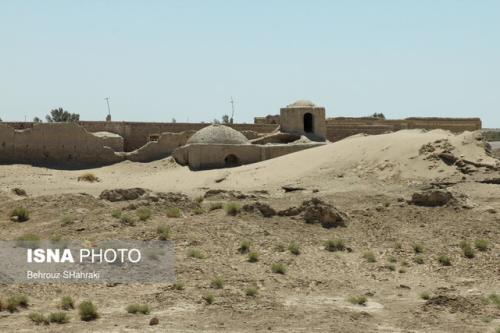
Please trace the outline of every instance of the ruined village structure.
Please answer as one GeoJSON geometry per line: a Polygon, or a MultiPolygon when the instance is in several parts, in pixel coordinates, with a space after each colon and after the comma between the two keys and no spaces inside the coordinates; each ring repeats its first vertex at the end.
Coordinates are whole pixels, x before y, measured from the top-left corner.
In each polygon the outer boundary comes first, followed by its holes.
{"type": "Polygon", "coordinates": [[[378,134],[405,129],[443,129],[455,132],[472,131],[481,129],[481,122],[479,118],[408,118],[400,120],[390,120],[372,117],[352,118],[326,118],[326,109],[306,100],[301,100],[280,109],[280,115],[255,118],[254,124],[161,123],[94,121],[81,121],[74,123],[50,123],[8,122],[0,123],[0,163],[21,163],[73,168],[81,168],[106,165],[126,160],[146,162],[173,156],[177,162],[197,170],[237,166],[261,161],[340,140],[346,137],[359,133],[378,134]]]}

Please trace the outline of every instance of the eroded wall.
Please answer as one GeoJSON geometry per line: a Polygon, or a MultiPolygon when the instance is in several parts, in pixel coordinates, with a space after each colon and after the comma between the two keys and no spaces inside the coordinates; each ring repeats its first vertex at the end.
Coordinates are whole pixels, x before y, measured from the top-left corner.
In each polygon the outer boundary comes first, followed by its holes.
{"type": "MultiPolygon", "coordinates": [[[[165,132],[177,133],[189,131],[196,131],[212,124],[208,123],[156,123],[134,122],[99,122],[81,121],[80,124],[91,132],[106,131],[118,134],[124,138],[125,144],[124,151],[132,151],[139,148],[149,142],[150,135],[154,134],[158,135],[165,132]]],[[[270,133],[276,129],[278,125],[270,124],[263,124],[259,125],[251,124],[224,124],[238,131],[252,131],[262,133],[270,133]]]]}
{"type": "MultiPolygon", "coordinates": [[[[210,124],[203,123],[155,123],[109,122],[101,121],[97,122],[80,122],[81,126],[70,123],[50,123],[38,124],[21,122],[15,123],[0,123],[0,163],[57,164],[75,166],[83,165],[87,166],[111,164],[126,159],[137,161],[150,161],[168,156],[176,148],[183,145],[192,133],[210,124]],[[129,153],[114,153],[113,149],[106,148],[104,140],[89,133],[103,131],[117,134],[123,137],[124,150],[129,153]],[[150,135],[160,136],[159,142],[150,142],[150,135]]],[[[326,119],[326,136],[328,140],[333,142],[358,133],[377,134],[404,129],[422,128],[427,129],[439,128],[455,132],[470,131],[481,129],[481,122],[479,118],[409,118],[401,120],[392,120],[367,117],[363,118],[339,118],[326,119]]],[[[230,127],[243,132],[252,137],[276,131],[277,124],[231,124],[230,127]]],[[[253,148],[249,148],[248,156],[253,156],[253,148]]],[[[277,151],[297,148],[277,148],[277,151]]],[[[114,149],[119,150],[119,144],[114,149]]]]}
{"type": "Polygon", "coordinates": [[[289,154],[303,150],[312,148],[324,145],[324,143],[312,143],[308,144],[288,144],[266,145],[261,146],[261,154],[262,160],[265,160],[274,158],[289,154]]]}
{"type": "Polygon", "coordinates": [[[103,144],[111,148],[116,152],[122,152],[124,149],[124,142],[123,137],[117,134],[108,132],[89,132],[93,135],[97,137],[101,140],[102,140],[103,144]]]}
{"type": "Polygon", "coordinates": [[[86,131],[84,128],[73,123],[64,123],[36,124],[31,128],[21,130],[17,130],[5,124],[0,123],[0,163],[24,163],[36,165],[50,165],[67,167],[94,166],[105,165],[115,163],[123,160],[124,158],[115,153],[111,148],[104,146],[104,142],[99,138],[86,131]]]}
{"type": "Polygon", "coordinates": [[[241,165],[254,163],[292,153],[302,150],[324,145],[320,143],[314,144],[289,144],[267,145],[240,145],[218,144],[192,144],[181,147],[175,150],[173,155],[177,162],[182,165],[188,165],[193,170],[199,170],[221,168],[225,167],[225,158],[229,155],[235,155],[238,159],[241,165]]]}
{"type": "MultiPolygon", "coordinates": [[[[431,129],[438,128],[458,132],[467,130],[472,131],[481,129],[481,120],[477,118],[412,118],[391,120],[368,117],[348,118],[344,117],[326,118],[326,138],[333,142],[358,133],[377,134],[404,129],[412,129],[416,128],[431,129]]],[[[81,121],[81,125],[90,132],[96,132],[105,131],[121,135],[124,139],[124,150],[130,152],[143,146],[148,142],[150,135],[158,135],[165,132],[178,133],[186,131],[196,131],[211,124],[207,123],[161,123],[127,122],[81,121]]],[[[266,120],[266,117],[258,117],[258,124],[229,124],[229,126],[239,131],[251,131],[259,133],[270,133],[276,130],[279,125],[269,123],[265,121],[279,122],[279,116],[273,116],[266,120]]],[[[26,122],[10,122],[5,123],[17,129],[31,128],[34,123],[26,122]]],[[[303,119],[297,119],[295,123],[302,124],[303,119]]]]}
{"type": "Polygon", "coordinates": [[[418,118],[394,119],[383,119],[370,117],[352,118],[339,117],[337,118],[329,118],[326,120],[327,132],[327,137],[329,141],[337,141],[349,136],[361,133],[372,134],[382,134],[391,131],[395,131],[403,129],[442,129],[454,132],[473,131],[481,129],[482,126],[480,118],[418,118]]]}
{"type": "MultiPolygon", "coordinates": [[[[117,122],[95,121],[81,121],[77,123],[82,126],[89,132],[100,132],[104,131],[118,134],[124,138],[124,151],[130,152],[141,147],[150,141],[150,135],[159,135],[166,132],[177,133],[188,131],[196,131],[207,126],[211,125],[211,123],[165,123],[143,122],[117,122]]],[[[261,133],[270,133],[276,130],[279,125],[273,124],[224,124],[240,132],[251,131],[261,133]]],[[[7,124],[17,129],[33,128],[34,123],[30,122],[4,122],[7,124]]]]}
{"type": "Polygon", "coordinates": [[[196,132],[191,130],[178,133],[162,133],[157,141],[151,141],[147,143],[143,146],[129,153],[126,153],[126,158],[129,160],[139,162],[147,162],[164,158],[170,156],[175,149],[182,146],[186,144],[187,140],[196,132]]]}

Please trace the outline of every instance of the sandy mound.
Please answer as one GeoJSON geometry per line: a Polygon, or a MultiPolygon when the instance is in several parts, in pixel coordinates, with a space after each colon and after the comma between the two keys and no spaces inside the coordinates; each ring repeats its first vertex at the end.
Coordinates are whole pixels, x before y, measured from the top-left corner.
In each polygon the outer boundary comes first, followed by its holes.
{"type": "Polygon", "coordinates": [[[0,311],[0,332],[270,332],[332,332],[494,332],[500,322],[498,265],[500,202],[498,160],[488,157],[475,132],[456,135],[443,131],[406,130],[395,133],[373,136],[357,135],[338,142],[259,163],[235,168],[194,172],[168,159],[147,163],[126,162],[88,170],[58,170],[21,165],[0,165],[0,240],[32,235],[51,240],[82,240],[89,244],[104,239],[153,240],[170,237],[175,247],[177,283],[119,284],[37,283],[0,285],[1,301],[20,294],[29,296],[29,307],[13,313],[0,311]],[[27,318],[31,312],[47,314],[60,310],[60,302],[63,295],[72,296],[77,304],[90,299],[97,307],[100,318],[90,322],[80,321],[78,309],[68,310],[69,323],[38,326],[27,318]],[[142,315],[126,313],[129,304],[151,305],[151,315],[142,315]],[[11,221],[11,211],[21,206],[29,212],[29,220],[22,222],[11,221]],[[100,182],[77,181],[85,173],[94,174],[100,182]],[[158,326],[148,326],[153,316],[159,319],[158,326]],[[214,288],[214,278],[223,281],[223,286],[214,288]],[[205,302],[208,292],[214,296],[214,303],[205,302]]]}
{"type": "Polygon", "coordinates": [[[287,155],[258,163],[227,169],[200,171],[192,171],[188,168],[176,165],[171,158],[147,163],[138,163],[127,161],[104,167],[86,170],[101,179],[100,183],[86,184],[76,182],[82,171],[71,171],[57,170],[21,165],[8,165],[0,166],[3,176],[0,180],[0,185],[4,184],[7,191],[11,190],[12,186],[21,187],[33,195],[37,194],[79,192],[83,191],[97,196],[104,189],[140,187],[162,192],[176,191],[199,194],[205,189],[214,187],[228,190],[235,189],[249,191],[265,188],[271,191],[280,190],[283,185],[301,186],[307,189],[350,191],[354,188],[370,190],[374,185],[387,187],[388,184],[428,183],[430,181],[448,179],[459,180],[465,175],[472,174],[481,168],[473,165],[482,165],[499,166],[499,160],[488,156],[477,132],[467,132],[457,135],[441,130],[426,131],[420,130],[403,130],[397,132],[374,136],[358,135],[347,138],[341,141],[287,155]],[[446,156],[468,161],[458,166],[438,156],[443,151],[446,156]]]}
{"type": "Polygon", "coordinates": [[[434,155],[441,151],[451,151],[455,156],[479,163],[487,164],[493,166],[498,165],[498,160],[490,157],[486,154],[483,143],[479,138],[477,133],[467,132],[457,135],[441,130],[426,131],[418,130],[403,130],[394,133],[372,136],[357,135],[325,146],[303,151],[255,164],[245,166],[235,169],[231,175],[232,179],[237,178],[242,180],[237,183],[243,185],[243,180],[251,179],[262,184],[281,182],[300,182],[305,183],[324,182],[339,177],[354,176],[362,178],[371,178],[381,180],[419,180],[443,178],[461,174],[454,165],[448,165],[434,155]],[[421,147],[434,147],[427,151],[421,147]]]}

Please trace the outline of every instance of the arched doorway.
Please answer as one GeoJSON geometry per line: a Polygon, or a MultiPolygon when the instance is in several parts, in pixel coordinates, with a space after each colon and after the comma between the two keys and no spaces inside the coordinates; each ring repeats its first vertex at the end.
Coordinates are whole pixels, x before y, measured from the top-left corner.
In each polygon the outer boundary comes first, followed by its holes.
{"type": "Polygon", "coordinates": [[[310,113],[305,113],[304,116],[303,120],[304,128],[304,132],[308,133],[312,133],[313,131],[313,115],[310,113]]]}
{"type": "Polygon", "coordinates": [[[224,160],[225,162],[225,167],[235,167],[240,165],[240,161],[238,157],[237,156],[233,154],[230,154],[226,156],[224,160]]]}

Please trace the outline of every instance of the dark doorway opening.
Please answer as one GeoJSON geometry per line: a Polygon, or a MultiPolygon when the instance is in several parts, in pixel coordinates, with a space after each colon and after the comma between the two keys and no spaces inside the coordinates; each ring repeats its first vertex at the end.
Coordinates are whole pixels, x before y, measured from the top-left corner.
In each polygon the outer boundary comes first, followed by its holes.
{"type": "Polygon", "coordinates": [[[233,154],[231,154],[226,156],[224,162],[225,160],[225,166],[228,167],[235,167],[240,165],[240,162],[237,156],[233,154]]]}
{"type": "Polygon", "coordinates": [[[304,116],[304,132],[308,133],[312,133],[313,131],[313,115],[310,113],[305,113],[304,116]]]}

